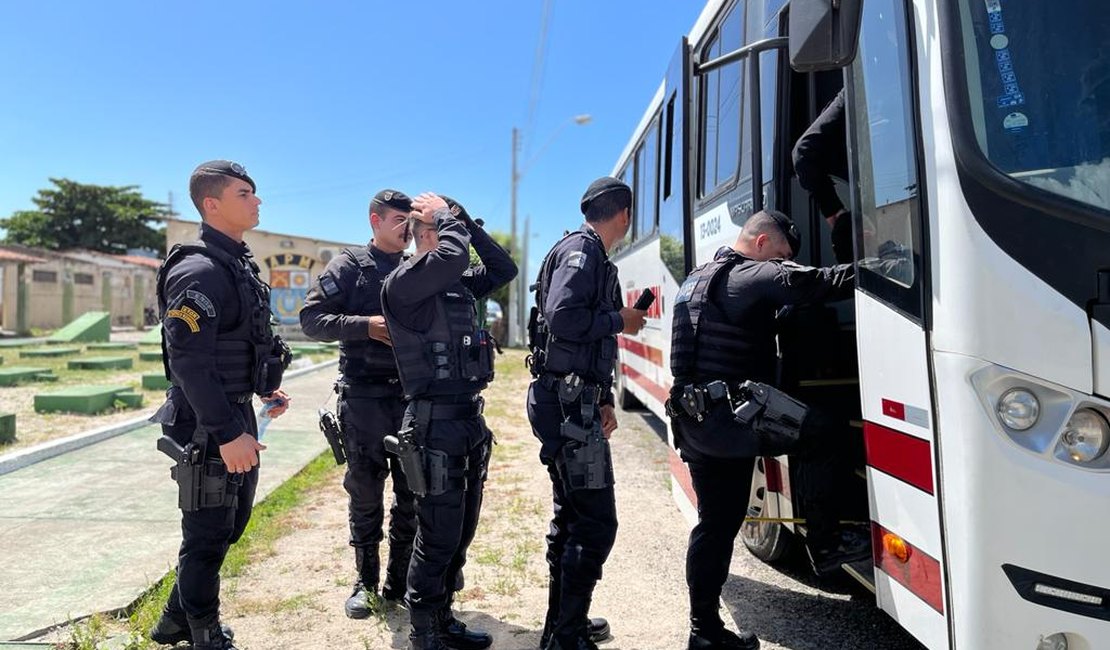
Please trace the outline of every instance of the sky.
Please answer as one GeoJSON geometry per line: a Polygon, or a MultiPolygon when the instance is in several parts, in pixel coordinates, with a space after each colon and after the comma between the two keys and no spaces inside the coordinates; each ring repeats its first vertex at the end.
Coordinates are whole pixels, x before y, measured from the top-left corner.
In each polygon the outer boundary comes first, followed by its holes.
{"type": "Polygon", "coordinates": [[[515,125],[522,132],[518,210],[520,229],[527,214],[532,220],[530,278],[544,253],[564,231],[580,224],[579,197],[593,178],[609,174],[659,84],[682,35],[690,29],[705,3],[699,0],[549,0],[543,58],[538,58],[544,0],[480,2],[345,0],[322,2],[67,1],[6,4],[0,28],[0,75],[6,92],[0,111],[0,217],[34,207],[30,199],[54,177],[105,185],[137,185],[146,198],[168,202],[185,218],[198,219],[186,193],[190,172],[201,161],[225,157],[242,163],[257,182],[263,230],[351,243],[368,241],[367,205],[374,192],[389,186],[413,195],[428,190],[451,195],[492,230],[510,230],[511,132],[515,125]],[[574,124],[577,115],[591,115],[589,124],[574,124]]]}

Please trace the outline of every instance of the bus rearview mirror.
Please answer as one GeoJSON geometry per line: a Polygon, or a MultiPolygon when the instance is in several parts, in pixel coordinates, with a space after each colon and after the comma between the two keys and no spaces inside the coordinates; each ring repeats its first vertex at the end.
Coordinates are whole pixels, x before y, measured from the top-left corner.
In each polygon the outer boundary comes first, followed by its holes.
{"type": "Polygon", "coordinates": [[[791,0],[789,11],[789,51],[791,66],[798,72],[812,72],[842,68],[852,62],[856,55],[860,26],[862,0],[791,0]]]}

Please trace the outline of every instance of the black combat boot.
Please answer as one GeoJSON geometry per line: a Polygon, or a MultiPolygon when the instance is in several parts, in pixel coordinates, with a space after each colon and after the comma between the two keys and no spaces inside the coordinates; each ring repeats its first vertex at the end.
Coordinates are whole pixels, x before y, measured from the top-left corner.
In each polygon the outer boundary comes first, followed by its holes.
{"type": "MultiPolygon", "coordinates": [[[[560,592],[560,580],[556,577],[549,577],[549,602],[543,630],[541,634],[539,649],[544,650],[548,644],[558,616],[560,592]]],[[[589,639],[596,644],[611,637],[610,627],[606,619],[598,617],[587,619],[587,631],[589,639]]]]}
{"type": "MultiPolygon", "coordinates": [[[[150,637],[153,642],[165,645],[175,645],[182,642],[192,642],[192,637],[186,615],[180,604],[178,588],[175,582],[159,620],[150,631],[150,637]]],[[[229,626],[221,624],[221,628],[225,636],[229,639],[234,639],[234,634],[229,626]]]]}
{"type": "Polygon", "coordinates": [[[436,626],[442,643],[447,647],[453,650],[483,650],[491,646],[493,640],[491,635],[483,631],[472,631],[462,622],[455,618],[448,605],[436,615],[436,626]]]}
{"type": "Polygon", "coordinates": [[[216,616],[206,620],[200,621],[189,619],[189,625],[192,636],[192,650],[238,650],[230,638],[226,636],[216,616]]]}
{"type": "Polygon", "coordinates": [[[436,624],[437,618],[434,614],[424,611],[410,611],[410,618],[412,629],[409,638],[409,650],[451,650],[443,642],[436,624]]]}
{"type": "MultiPolygon", "coordinates": [[[[150,632],[150,639],[156,643],[166,645],[174,645],[184,642],[192,642],[192,634],[183,614],[180,619],[163,612],[162,616],[150,632]]],[[[221,630],[228,640],[234,640],[234,631],[227,625],[220,623],[221,630]]]]}
{"type": "Polygon", "coordinates": [[[345,602],[345,612],[348,617],[354,619],[366,619],[379,607],[377,590],[380,568],[380,561],[377,551],[377,544],[369,547],[355,547],[355,556],[357,579],[350,597],[345,602]]]}
{"type": "Polygon", "coordinates": [[[849,564],[872,558],[872,551],[870,534],[862,529],[846,528],[841,530],[830,540],[820,542],[812,542],[807,538],[807,550],[815,574],[820,577],[828,576],[839,571],[844,564],[849,564]]]}
{"type": "Polygon", "coordinates": [[[397,548],[391,541],[389,557],[387,562],[385,579],[381,592],[382,599],[392,601],[403,601],[406,591],[408,569],[412,552],[411,546],[404,548],[397,548]]]}
{"type": "Polygon", "coordinates": [[[691,622],[691,630],[686,650],[756,650],[761,646],[758,638],[751,632],[741,630],[739,635],[725,628],[723,623],[715,613],[712,617],[705,617],[705,619],[693,618],[691,622]]]}
{"type": "Polygon", "coordinates": [[[591,595],[569,594],[564,592],[560,594],[558,614],[555,624],[550,627],[550,636],[543,650],[597,650],[596,642],[592,639],[589,631],[590,622],[587,616],[592,598],[591,595]]]}

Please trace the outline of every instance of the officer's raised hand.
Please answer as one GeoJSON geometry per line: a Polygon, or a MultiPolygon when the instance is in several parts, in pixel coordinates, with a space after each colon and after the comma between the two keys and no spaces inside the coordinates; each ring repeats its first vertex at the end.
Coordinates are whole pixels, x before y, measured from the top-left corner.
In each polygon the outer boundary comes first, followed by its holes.
{"type": "Polygon", "coordinates": [[[380,315],[369,316],[369,338],[376,340],[391,346],[392,344],[384,316],[380,315]]]}
{"type": "Polygon", "coordinates": [[[412,200],[412,216],[426,223],[430,224],[434,223],[434,214],[439,210],[444,209],[448,209],[448,205],[442,198],[435,194],[430,192],[422,193],[412,200]]]}
{"type": "Polygon", "coordinates": [[[246,473],[259,463],[258,451],[265,450],[266,446],[258,442],[253,436],[244,432],[236,439],[219,447],[221,457],[230,473],[246,473]]]}
{"type": "Polygon", "coordinates": [[[620,315],[624,324],[622,331],[625,334],[637,334],[643,327],[645,323],[646,311],[636,309],[632,307],[623,307],[620,311],[620,315]]]}

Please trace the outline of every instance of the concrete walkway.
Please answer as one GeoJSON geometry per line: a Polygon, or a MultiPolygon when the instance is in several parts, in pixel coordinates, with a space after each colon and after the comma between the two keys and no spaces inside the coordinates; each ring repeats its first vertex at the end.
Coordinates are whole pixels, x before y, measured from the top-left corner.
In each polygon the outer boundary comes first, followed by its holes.
{"type": "MultiPolygon", "coordinates": [[[[32,638],[42,631],[73,618],[124,608],[176,563],[176,554],[180,541],[180,514],[176,506],[176,485],[169,479],[170,460],[154,448],[161,429],[155,426],[145,426],[102,442],[0,476],[0,581],[0,641],[32,638]]],[[[294,400],[289,411],[271,424],[262,441],[269,447],[263,454],[258,501],[298,471],[328,446],[318,429],[316,411],[331,394],[337,367],[331,365],[286,382],[284,387],[294,400]]]]}

